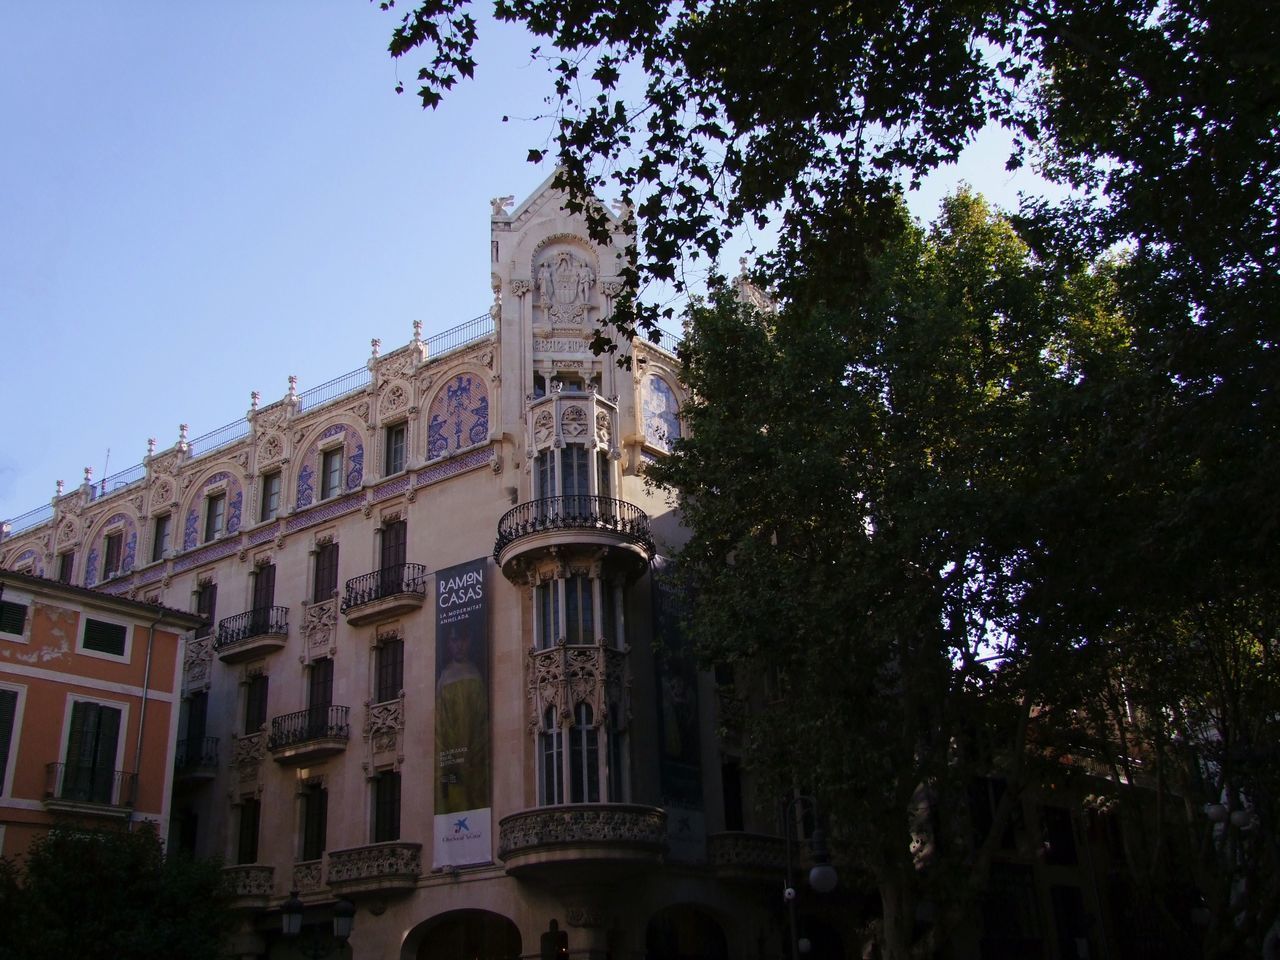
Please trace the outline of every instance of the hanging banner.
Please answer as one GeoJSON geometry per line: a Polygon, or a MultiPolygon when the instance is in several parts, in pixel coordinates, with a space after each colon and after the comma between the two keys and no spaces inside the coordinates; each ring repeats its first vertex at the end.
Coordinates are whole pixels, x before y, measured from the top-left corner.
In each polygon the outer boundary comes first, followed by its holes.
{"type": "Polygon", "coordinates": [[[490,735],[487,610],[485,593],[488,558],[482,558],[437,572],[435,731],[436,771],[434,834],[434,867],[458,866],[491,862],[490,735]]]}

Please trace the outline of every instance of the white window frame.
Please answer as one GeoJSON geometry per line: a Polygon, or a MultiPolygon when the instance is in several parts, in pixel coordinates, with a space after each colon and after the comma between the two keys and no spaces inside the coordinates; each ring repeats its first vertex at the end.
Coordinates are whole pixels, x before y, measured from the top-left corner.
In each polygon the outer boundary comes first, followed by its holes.
{"type": "MultiPolygon", "coordinates": [[[[3,782],[0,782],[0,798],[12,798],[13,779],[17,768],[17,758],[20,747],[27,688],[23,685],[0,681],[0,689],[14,691],[17,695],[17,700],[15,705],[13,727],[10,733],[10,748],[5,769],[0,772],[3,776],[3,782]]],[[[0,842],[4,838],[0,833],[0,842]]],[[[65,754],[65,739],[63,749],[65,754]]]]}
{"type": "Polygon", "coordinates": [[[317,502],[323,502],[334,499],[342,495],[345,490],[345,475],[346,465],[345,436],[317,450],[317,479],[315,491],[317,502]],[[328,472],[326,468],[326,461],[329,455],[336,453],[339,457],[339,467],[336,488],[325,495],[324,490],[328,472]]]}
{"type": "Polygon", "coordinates": [[[127,663],[131,662],[133,636],[135,624],[128,620],[82,608],[80,612],[80,621],[77,632],[76,652],[83,655],[116,663],[127,663]],[[123,654],[117,655],[86,648],[84,643],[87,624],[90,619],[105,623],[123,626],[125,630],[125,644],[123,654]]]}
{"type": "Polygon", "coordinates": [[[25,644],[30,642],[32,618],[34,607],[34,597],[26,592],[7,587],[0,598],[8,602],[25,606],[27,611],[24,621],[22,634],[16,634],[0,630],[0,640],[25,644]]]}

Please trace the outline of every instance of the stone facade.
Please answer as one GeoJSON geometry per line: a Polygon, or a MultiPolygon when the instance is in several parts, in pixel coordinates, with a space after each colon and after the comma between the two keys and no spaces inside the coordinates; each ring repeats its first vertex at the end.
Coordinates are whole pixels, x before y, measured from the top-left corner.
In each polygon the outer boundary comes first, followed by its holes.
{"type": "Polygon", "coordinates": [[[65,567],[73,583],[213,616],[184,645],[181,738],[217,738],[223,747],[212,770],[175,775],[171,841],[224,859],[244,924],[234,943],[241,956],[293,956],[279,935],[278,907],[296,888],[307,905],[307,923],[322,922],[339,896],[357,903],[353,956],[387,958],[535,955],[551,919],[567,932],[573,956],[760,956],[780,949],[783,915],[764,869],[724,877],[726,816],[740,829],[750,798],[736,781],[726,810],[713,683],[691,673],[673,702],[654,640],[679,641],[670,618],[663,620],[654,569],[683,536],[666,496],[645,486],[644,465],[671,450],[685,396],[671,351],[638,341],[630,370],[590,351],[589,342],[618,295],[627,233],[619,222],[612,245],[596,245],[548,181],[520,206],[495,200],[491,221],[492,308],[464,327],[386,352],[376,340],[367,365],[320,395],[296,392],[264,405],[256,394],[242,425],[156,451],[116,489],[86,484],[57,498],[46,520],[0,540],[0,566],[54,576],[65,567]],[[440,611],[473,582],[483,587],[467,665],[449,646],[456,623],[440,611]],[[471,742],[450,739],[454,722],[470,724],[471,742]],[[464,701],[472,714],[458,721],[450,711],[464,701]]]}

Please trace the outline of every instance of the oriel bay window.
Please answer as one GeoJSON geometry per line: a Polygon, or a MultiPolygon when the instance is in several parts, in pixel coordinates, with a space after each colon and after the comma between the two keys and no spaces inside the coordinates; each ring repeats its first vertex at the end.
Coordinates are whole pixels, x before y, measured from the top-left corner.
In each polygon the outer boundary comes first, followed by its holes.
{"type": "Polygon", "coordinates": [[[606,451],[597,449],[594,458],[585,444],[567,443],[558,449],[554,447],[542,450],[536,457],[534,473],[535,499],[548,502],[543,504],[542,511],[568,517],[592,517],[609,506],[597,501],[594,497],[607,498],[611,497],[611,464],[606,451]]]}
{"type": "Polygon", "coordinates": [[[567,576],[544,580],[534,588],[535,645],[539,649],[548,649],[563,640],[567,645],[593,645],[603,638],[610,647],[618,646],[623,636],[622,621],[621,585],[614,581],[574,571],[567,576]]]}
{"type": "Polygon", "coordinates": [[[578,702],[569,720],[562,719],[552,707],[545,711],[537,732],[538,784],[538,801],[540,805],[556,805],[566,803],[597,803],[602,801],[621,802],[626,796],[626,761],[625,738],[611,712],[607,724],[599,723],[591,704],[578,702]]]}

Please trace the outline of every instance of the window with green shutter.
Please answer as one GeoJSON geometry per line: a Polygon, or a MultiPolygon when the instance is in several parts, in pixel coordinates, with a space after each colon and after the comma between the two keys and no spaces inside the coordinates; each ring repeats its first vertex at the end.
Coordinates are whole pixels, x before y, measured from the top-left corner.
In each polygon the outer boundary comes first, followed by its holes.
{"type": "Polygon", "coordinates": [[[83,645],[84,649],[116,656],[124,656],[128,629],[123,625],[87,618],[85,626],[83,645]]]}
{"type": "Polygon", "coordinates": [[[26,605],[10,601],[0,600],[0,633],[4,633],[20,635],[24,632],[27,609],[26,605]]]}
{"type": "Polygon", "coordinates": [[[17,696],[17,691],[9,689],[0,689],[0,795],[4,795],[10,786],[6,780],[6,774],[13,735],[16,714],[17,696]]]}

